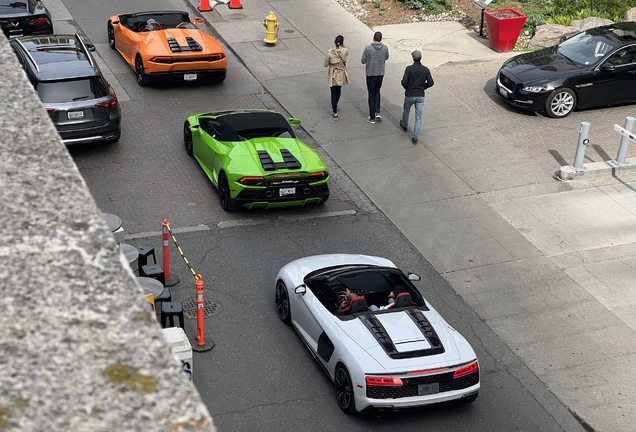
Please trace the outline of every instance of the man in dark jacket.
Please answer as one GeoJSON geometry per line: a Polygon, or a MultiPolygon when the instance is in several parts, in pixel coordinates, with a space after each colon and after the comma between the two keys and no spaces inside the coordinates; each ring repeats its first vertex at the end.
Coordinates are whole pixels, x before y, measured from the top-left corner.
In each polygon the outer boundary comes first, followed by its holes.
{"type": "Polygon", "coordinates": [[[413,144],[417,144],[421,123],[425,94],[425,90],[433,86],[434,82],[429,69],[421,64],[421,60],[422,56],[419,50],[412,51],[413,64],[407,67],[401,82],[402,86],[406,89],[404,103],[402,120],[400,120],[400,125],[404,131],[407,131],[409,117],[411,106],[415,103],[415,122],[413,136],[412,140],[413,144]]]}
{"type": "Polygon", "coordinates": [[[374,35],[372,43],[366,46],[362,54],[361,63],[366,65],[365,70],[368,93],[368,102],[370,115],[367,117],[367,121],[372,124],[375,124],[376,120],[381,120],[380,109],[380,90],[385,72],[385,63],[389,56],[388,47],[382,43],[382,33],[378,31],[374,35]]]}

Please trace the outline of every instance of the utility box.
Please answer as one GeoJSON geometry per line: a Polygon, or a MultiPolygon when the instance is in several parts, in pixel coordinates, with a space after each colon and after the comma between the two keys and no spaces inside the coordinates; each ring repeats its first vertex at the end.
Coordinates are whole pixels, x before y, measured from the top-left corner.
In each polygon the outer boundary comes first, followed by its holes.
{"type": "Polygon", "coordinates": [[[167,342],[174,356],[182,362],[183,371],[188,374],[191,381],[193,369],[192,364],[192,347],[184,331],[181,327],[172,327],[163,329],[164,338],[167,342]]]}

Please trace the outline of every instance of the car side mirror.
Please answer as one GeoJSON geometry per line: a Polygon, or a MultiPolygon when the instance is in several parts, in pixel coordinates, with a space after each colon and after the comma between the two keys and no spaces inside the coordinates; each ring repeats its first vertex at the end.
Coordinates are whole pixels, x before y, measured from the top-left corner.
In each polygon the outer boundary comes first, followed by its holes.
{"type": "Polygon", "coordinates": [[[300,294],[304,295],[306,292],[306,285],[304,284],[298,285],[300,286],[295,287],[294,291],[296,294],[300,294]]]}
{"type": "Polygon", "coordinates": [[[88,51],[93,52],[95,52],[96,49],[94,45],[90,43],[86,43],[86,48],[87,46],[88,51]]]}
{"type": "Polygon", "coordinates": [[[611,71],[615,70],[615,66],[607,62],[606,62],[600,66],[600,70],[603,71],[611,71]]]}
{"type": "Polygon", "coordinates": [[[197,24],[201,24],[205,23],[205,19],[201,17],[195,17],[194,19],[194,23],[197,24]]]}
{"type": "Polygon", "coordinates": [[[408,279],[412,281],[420,281],[421,279],[422,278],[418,275],[414,273],[408,273],[408,279]]]}
{"type": "Polygon", "coordinates": [[[298,118],[295,118],[292,117],[288,118],[288,123],[292,126],[300,126],[301,122],[298,118]]]}
{"type": "Polygon", "coordinates": [[[197,130],[199,129],[199,125],[197,124],[195,125],[190,125],[190,128],[193,129],[197,130]]]}
{"type": "Polygon", "coordinates": [[[112,21],[111,23],[114,27],[114,25],[118,25],[119,23],[119,21],[112,21]]]}
{"type": "Polygon", "coordinates": [[[559,43],[561,43],[567,40],[567,36],[563,35],[559,40],[559,43]]]}

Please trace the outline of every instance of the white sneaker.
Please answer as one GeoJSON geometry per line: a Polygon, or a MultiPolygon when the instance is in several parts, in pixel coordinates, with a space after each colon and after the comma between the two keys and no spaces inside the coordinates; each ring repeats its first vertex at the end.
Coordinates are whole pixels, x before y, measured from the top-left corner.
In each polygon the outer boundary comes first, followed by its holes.
{"type": "Polygon", "coordinates": [[[367,117],[366,120],[368,122],[371,124],[375,124],[375,119],[371,119],[370,117],[367,117]]]}
{"type": "Polygon", "coordinates": [[[382,119],[382,115],[381,117],[380,113],[376,113],[375,118],[377,121],[381,121],[382,119]]]}

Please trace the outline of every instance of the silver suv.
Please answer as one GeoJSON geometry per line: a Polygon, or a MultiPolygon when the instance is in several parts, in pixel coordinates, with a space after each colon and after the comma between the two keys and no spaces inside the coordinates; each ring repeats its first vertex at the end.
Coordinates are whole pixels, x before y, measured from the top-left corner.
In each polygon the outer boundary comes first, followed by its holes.
{"type": "Polygon", "coordinates": [[[103,76],[97,64],[90,53],[95,50],[94,46],[85,42],[80,35],[48,35],[44,36],[28,36],[12,39],[10,43],[63,141],[66,145],[100,141],[117,141],[121,136],[120,121],[121,114],[117,98],[112,88],[103,76]]]}

